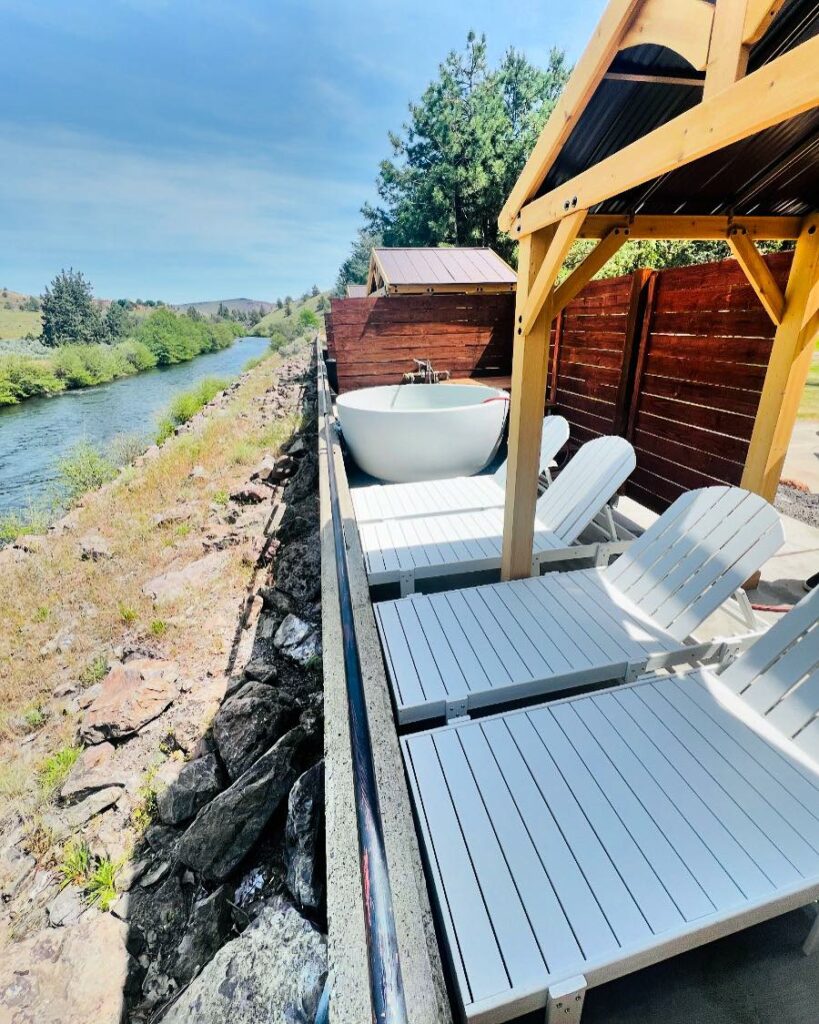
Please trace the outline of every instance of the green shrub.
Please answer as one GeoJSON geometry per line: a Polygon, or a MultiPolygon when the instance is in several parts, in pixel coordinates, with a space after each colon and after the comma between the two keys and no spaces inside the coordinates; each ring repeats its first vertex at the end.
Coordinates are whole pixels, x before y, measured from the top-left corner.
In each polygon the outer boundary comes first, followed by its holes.
{"type": "Polygon", "coordinates": [[[87,902],[92,906],[97,906],[102,912],[107,912],[118,897],[116,886],[116,878],[121,864],[112,862],[109,858],[101,858],[97,862],[91,874],[87,877],[86,890],[87,902]]]}
{"type": "Polygon", "coordinates": [[[176,426],[182,425],[190,420],[221,391],[227,386],[228,380],[212,377],[202,379],[194,388],[181,393],[175,397],[170,406],[168,412],[159,422],[156,442],[161,443],[172,434],[176,426]]]}
{"type": "Polygon", "coordinates": [[[0,356],[0,405],[11,405],[32,397],[41,397],[55,394],[63,390],[65,385],[53,372],[49,361],[25,356],[0,356]]]}
{"type": "Polygon", "coordinates": [[[52,794],[60,787],[67,777],[71,769],[81,754],[82,748],[78,746],[67,746],[58,750],[43,761],[38,770],[38,779],[41,789],[48,795],[52,794]]]}
{"type": "Polygon", "coordinates": [[[0,515],[0,545],[10,543],[20,536],[26,534],[45,533],[50,518],[46,511],[32,506],[29,510],[11,512],[0,515]]]}
{"type": "Polygon", "coordinates": [[[298,326],[304,330],[314,329],[319,326],[319,320],[315,312],[308,307],[301,309],[298,315],[297,320],[298,326]]]}
{"type": "Polygon", "coordinates": [[[166,621],[160,618],[158,618],[151,621],[149,629],[153,636],[158,638],[164,636],[168,629],[168,625],[166,621]]]}
{"type": "Polygon", "coordinates": [[[79,681],[85,688],[95,684],[103,679],[108,672],[109,666],[106,657],[101,654],[94,657],[86,666],[80,674],[79,681]]]}
{"type": "Polygon", "coordinates": [[[62,888],[70,884],[85,886],[92,868],[92,855],[87,843],[81,842],[77,843],[69,843],[64,849],[62,861],[57,870],[62,877],[62,888]]]}
{"type": "Polygon", "coordinates": [[[116,476],[116,467],[92,445],[87,442],[78,442],[67,455],[57,462],[58,479],[65,498],[70,504],[87,491],[96,489],[116,476]]]}

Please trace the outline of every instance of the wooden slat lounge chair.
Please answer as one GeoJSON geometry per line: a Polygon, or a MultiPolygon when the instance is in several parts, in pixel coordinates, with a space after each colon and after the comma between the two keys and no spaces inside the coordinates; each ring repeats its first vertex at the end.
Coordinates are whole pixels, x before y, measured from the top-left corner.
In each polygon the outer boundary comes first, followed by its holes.
{"type": "MultiPolygon", "coordinates": [[[[351,493],[357,522],[362,523],[414,516],[424,516],[503,507],[505,498],[506,461],[493,474],[396,484],[376,484],[354,488],[351,493]]],[[[569,424],[563,417],[556,415],[544,417],[540,453],[539,474],[548,476],[550,464],[569,438],[569,424]]]]}
{"type": "Polygon", "coordinates": [[[776,510],[761,497],[737,488],[712,487],[683,494],[614,564],[602,569],[585,569],[375,604],[375,609],[400,724],[465,714],[470,710],[595,683],[631,679],[642,672],[697,658],[720,657],[722,642],[696,643],[689,635],[784,543],[783,529],[776,510]]]}
{"type": "MultiPolygon", "coordinates": [[[[814,591],[718,676],[705,668],[677,676],[641,679],[624,686],[405,737],[402,744],[434,896],[464,1017],[473,1024],[501,1022],[547,1007],[546,1021],[578,1022],[586,989],[814,901],[819,893],[819,594],[814,591]]],[[[819,922],[809,933],[805,953],[819,946],[819,922]]]]}
{"type": "MultiPolygon", "coordinates": [[[[359,533],[370,585],[399,582],[402,595],[414,593],[416,580],[458,575],[478,571],[500,569],[504,512],[502,506],[480,510],[359,524],[359,533]]],[[[533,551],[532,572],[537,574],[545,563],[593,557],[602,560],[625,549],[627,544],[615,541],[572,546],[583,531],[623,484],[635,467],[634,450],[628,441],[619,437],[600,437],[583,445],[537,502],[533,551]]]]}

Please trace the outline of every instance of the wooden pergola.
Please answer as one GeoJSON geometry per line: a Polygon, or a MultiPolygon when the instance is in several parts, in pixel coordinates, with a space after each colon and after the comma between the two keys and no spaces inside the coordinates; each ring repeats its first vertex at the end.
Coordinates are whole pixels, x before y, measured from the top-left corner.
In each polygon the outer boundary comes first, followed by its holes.
{"type": "Polygon", "coordinates": [[[819,328],[819,3],[814,0],[611,0],[498,218],[501,228],[520,241],[502,573],[504,580],[530,575],[537,481],[537,465],[552,320],[628,239],[725,239],[777,328],[741,484],[773,500],[819,328]],[[764,239],[795,240],[794,262],[783,295],[754,243],[764,239]],[[598,239],[597,245],[566,280],[556,286],[557,275],[572,243],[579,238],[598,239]]]}

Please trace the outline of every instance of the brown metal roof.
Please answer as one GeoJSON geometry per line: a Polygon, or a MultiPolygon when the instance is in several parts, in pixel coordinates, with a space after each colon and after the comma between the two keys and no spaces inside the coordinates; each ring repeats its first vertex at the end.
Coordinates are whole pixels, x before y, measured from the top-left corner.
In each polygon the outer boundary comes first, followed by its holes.
{"type": "MultiPolygon", "coordinates": [[[[819,188],[819,110],[812,110],[595,206],[593,213],[673,214],[800,215],[815,209],[819,188]]],[[[701,99],[702,89],[688,83],[705,77],[674,52],[658,45],[641,45],[619,52],[609,70],[621,77],[602,81],[560,152],[538,194],[544,194],[694,106],[701,99]],[[683,84],[648,83],[624,80],[623,75],[678,76],[683,84]]],[[[766,34],[752,49],[748,69],[753,71],[819,32],[819,0],[788,0],[766,34]]]]}
{"type": "Polygon", "coordinates": [[[386,248],[380,247],[373,250],[373,255],[381,272],[386,286],[408,286],[425,287],[446,286],[450,288],[460,286],[504,286],[513,287],[516,283],[516,272],[490,248],[386,248]]]}

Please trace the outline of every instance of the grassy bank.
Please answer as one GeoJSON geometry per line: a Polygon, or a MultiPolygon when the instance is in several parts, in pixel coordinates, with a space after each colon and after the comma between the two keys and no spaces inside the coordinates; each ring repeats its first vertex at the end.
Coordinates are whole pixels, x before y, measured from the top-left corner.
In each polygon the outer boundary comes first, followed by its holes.
{"type": "Polygon", "coordinates": [[[117,344],[65,345],[51,350],[44,357],[39,354],[43,347],[37,346],[38,355],[12,354],[0,354],[0,406],[16,404],[28,398],[50,396],[64,391],[100,385],[162,365],[169,365],[189,360],[199,355],[227,348],[244,329],[231,321],[216,322],[196,321],[161,308],[141,322],[135,336],[117,344]]]}
{"type": "Polygon", "coordinates": [[[161,646],[162,655],[185,663],[191,652],[213,650],[215,664],[224,664],[226,650],[208,622],[208,604],[221,598],[217,591],[234,585],[239,596],[250,569],[241,548],[227,549],[219,587],[198,597],[193,609],[186,595],[158,609],[142,589],[147,580],[165,571],[171,563],[201,557],[204,526],[229,489],[245,479],[249,468],[266,452],[276,451],[297,425],[295,416],[266,422],[259,401],[275,379],[281,359],[275,355],[261,363],[245,377],[224,407],[216,407],[190,432],[171,439],[143,465],[125,468],[109,485],[86,495],[71,514],[70,528],[47,534],[33,553],[19,557],[12,551],[0,552],[4,585],[0,592],[0,663],[5,667],[0,676],[0,795],[13,800],[61,770],[54,753],[69,763],[76,722],[69,717],[51,715],[47,707],[54,687],[67,680],[83,688],[101,679],[115,645],[161,646]],[[80,540],[89,533],[102,538],[110,554],[98,561],[80,557],[80,540]],[[172,509],[184,508],[184,517],[158,521],[172,509]],[[37,734],[33,742],[20,747],[19,737],[27,732],[37,734]]]}

